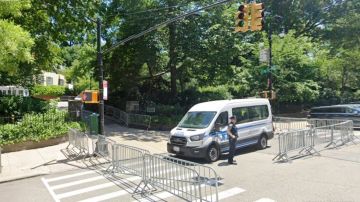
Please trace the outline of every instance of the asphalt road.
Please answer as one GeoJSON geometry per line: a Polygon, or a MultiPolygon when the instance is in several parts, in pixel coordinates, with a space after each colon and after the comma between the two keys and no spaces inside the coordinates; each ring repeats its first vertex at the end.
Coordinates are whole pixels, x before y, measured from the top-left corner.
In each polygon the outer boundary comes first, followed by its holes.
{"type": "MultiPolygon", "coordinates": [[[[290,163],[276,163],[272,161],[274,148],[258,151],[250,148],[237,153],[235,159],[238,165],[227,165],[225,156],[217,162],[210,164],[200,161],[196,161],[209,166],[215,169],[218,174],[222,179],[219,188],[220,201],[255,201],[260,202],[283,201],[360,201],[360,144],[350,144],[341,148],[321,151],[321,156],[310,156],[294,160],[290,163]]],[[[151,195],[146,197],[132,193],[140,181],[137,177],[121,175],[115,177],[107,176],[96,170],[80,169],[75,170],[0,184],[0,201],[12,201],[16,202],[31,201],[97,201],[183,201],[168,193],[158,190],[151,195]]]]}

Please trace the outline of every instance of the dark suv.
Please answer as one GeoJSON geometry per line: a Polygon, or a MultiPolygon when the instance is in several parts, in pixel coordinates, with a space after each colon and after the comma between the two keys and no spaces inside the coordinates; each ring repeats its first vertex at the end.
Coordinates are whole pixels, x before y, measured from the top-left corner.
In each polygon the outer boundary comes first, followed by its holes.
{"type": "Polygon", "coordinates": [[[325,106],[319,107],[315,107],[311,108],[310,116],[311,118],[332,119],[337,119],[352,120],[354,124],[354,128],[360,129],[360,105],[356,104],[344,104],[342,105],[325,106]]]}

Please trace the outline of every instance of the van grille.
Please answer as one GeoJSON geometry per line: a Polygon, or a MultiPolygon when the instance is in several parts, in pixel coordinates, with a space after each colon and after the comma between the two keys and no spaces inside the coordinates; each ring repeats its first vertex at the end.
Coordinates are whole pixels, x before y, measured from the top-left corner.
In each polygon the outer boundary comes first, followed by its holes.
{"type": "Polygon", "coordinates": [[[172,136],[170,139],[171,144],[175,145],[182,146],[186,145],[187,141],[188,140],[184,137],[182,137],[172,136]]]}

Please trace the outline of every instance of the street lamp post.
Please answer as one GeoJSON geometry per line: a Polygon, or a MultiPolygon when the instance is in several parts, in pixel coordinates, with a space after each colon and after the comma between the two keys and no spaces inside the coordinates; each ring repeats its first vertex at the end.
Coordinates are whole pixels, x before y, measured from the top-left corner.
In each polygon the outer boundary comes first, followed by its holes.
{"type": "Polygon", "coordinates": [[[104,135],[104,109],[103,90],[103,76],[104,78],[103,71],[104,73],[103,66],[103,62],[101,44],[101,19],[99,18],[98,17],[96,22],[97,24],[97,61],[99,73],[99,116],[99,131],[100,135],[104,135]]]}

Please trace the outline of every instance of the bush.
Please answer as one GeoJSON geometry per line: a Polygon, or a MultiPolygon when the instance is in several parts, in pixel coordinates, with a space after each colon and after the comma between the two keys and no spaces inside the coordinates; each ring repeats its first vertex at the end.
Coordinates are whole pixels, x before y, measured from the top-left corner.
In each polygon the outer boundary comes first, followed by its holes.
{"type": "Polygon", "coordinates": [[[43,101],[39,99],[29,97],[11,96],[6,96],[4,97],[0,97],[0,116],[12,116],[10,115],[20,116],[26,113],[34,112],[41,113],[46,112],[49,108],[49,103],[45,101],[43,101]]]}
{"type": "Polygon", "coordinates": [[[54,96],[58,97],[64,95],[65,93],[65,87],[61,86],[47,86],[35,85],[31,90],[31,95],[34,96],[54,96]]]}
{"type": "Polygon", "coordinates": [[[79,123],[67,121],[67,113],[54,110],[51,110],[43,114],[27,114],[23,117],[21,121],[14,124],[10,124],[0,125],[0,145],[13,144],[26,141],[40,141],[62,136],[68,132],[68,127],[75,128],[80,128],[82,127],[79,123]]]}

